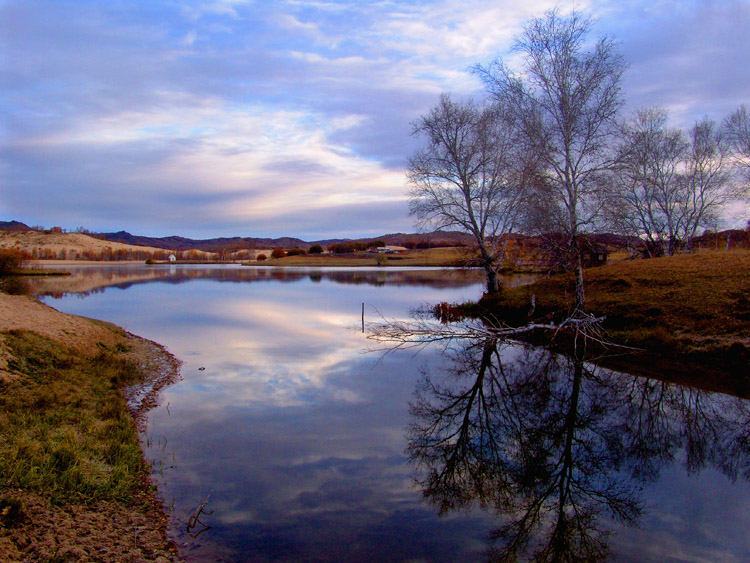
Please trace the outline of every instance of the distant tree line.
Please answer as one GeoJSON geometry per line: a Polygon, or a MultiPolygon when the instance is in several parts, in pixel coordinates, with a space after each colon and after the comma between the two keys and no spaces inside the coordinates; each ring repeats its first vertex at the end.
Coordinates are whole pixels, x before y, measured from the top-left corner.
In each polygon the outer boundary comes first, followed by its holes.
{"type": "Polygon", "coordinates": [[[143,261],[147,260],[162,261],[168,260],[170,255],[174,255],[179,261],[209,261],[218,259],[214,255],[195,250],[183,251],[159,250],[142,250],[126,248],[114,249],[110,247],[99,250],[54,249],[42,247],[34,247],[27,253],[30,260],[72,260],[95,261],[143,261]]]}

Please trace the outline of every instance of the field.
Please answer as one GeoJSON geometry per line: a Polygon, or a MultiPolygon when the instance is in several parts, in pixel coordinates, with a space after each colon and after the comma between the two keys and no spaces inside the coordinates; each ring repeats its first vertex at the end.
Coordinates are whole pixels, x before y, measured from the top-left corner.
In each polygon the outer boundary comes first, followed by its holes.
{"type": "Polygon", "coordinates": [[[57,257],[63,255],[72,259],[77,255],[100,255],[107,252],[114,253],[119,251],[126,252],[154,252],[162,250],[154,248],[129,245],[98,239],[82,233],[65,233],[30,231],[0,231],[0,248],[16,248],[30,254],[43,248],[51,256],[57,257]]]}
{"type": "MultiPolygon", "coordinates": [[[[632,355],[631,360],[641,364],[661,359],[673,364],[683,361],[715,366],[744,380],[750,375],[750,266],[750,251],[740,249],[729,251],[705,251],[695,254],[644,260],[630,260],[585,271],[587,311],[595,315],[605,317],[604,327],[611,341],[649,351],[649,356],[632,355]]],[[[575,296],[573,280],[571,275],[557,275],[528,286],[507,289],[498,297],[484,300],[479,307],[512,324],[520,324],[527,321],[532,295],[537,299],[533,318],[560,321],[573,307],[575,296]]]]}
{"type": "Polygon", "coordinates": [[[409,251],[403,254],[381,254],[369,253],[333,254],[290,256],[258,262],[246,262],[247,266],[283,266],[324,267],[334,266],[347,267],[384,266],[442,267],[461,266],[465,264],[467,256],[467,249],[458,247],[448,247],[409,251]]]}

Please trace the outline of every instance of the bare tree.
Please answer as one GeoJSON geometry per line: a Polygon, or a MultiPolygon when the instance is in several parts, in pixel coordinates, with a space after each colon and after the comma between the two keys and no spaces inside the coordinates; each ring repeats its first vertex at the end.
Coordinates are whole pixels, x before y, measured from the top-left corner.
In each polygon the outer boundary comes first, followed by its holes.
{"type": "MultiPolygon", "coordinates": [[[[737,184],[738,197],[743,198],[746,204],[750,204],[750,113],[745,105],[741,105],[736,111],[731,114],[724,120],[723,127],[727,140],[733,152],[733,162],[741,182],[737,184]]],[[[746,229],[750,230],[750,220],[748,220],[746,229]]]]}
{"type": "Polygon", "coordinates": [[[724,134],[715,121],[704,117],[692,127],[689,134],[690,146],[687,156],[685,168],[682,206],[683,210],[680,222],[682,238],[685,242],[685,248],[689,253],[692,249],[692,242],[699,228],[709,226],[717,222],[719,213],[727,203],[739,195],[735,185],[730,182],[729,165],[730,147],[724,134]]]}
{"type": "Polygon", "coordinates": [[[474,102],[456,103],[446,94],[442,94],[438,105],[414,123],[414,134],[425,137],[426,145],[409,160],[408,177],[413,186],[409,193],[410,201],[410,213],[416,217],[419,225],[437,228],[459,229],[472,235],[487,278],[487,292],[492,293],[500,290],[497,269],[502,266],[507,237],[516,223],[523,189],[523,172],[512,137],[513,131],[497,106],[479,107],[474,102]]]}
{"type": "Polygon", "coordinates": [[[750,113],[745,105],[741,105],[738,109],[725,119],[724,124],[727,139],[729,142],[738,159],[739,164],[745,168],[748,174],[750,174],[750,113]]]}
{"type": "Polygon", "coordinates": [[[634,117],[622,125],[621,140],[617,150],[617,163],[615,170],[614,192],[609,197],[609,208],[620,229],[628,235],[645,236],[647,252],[650,256],[673,253],[677,242],[679,226],[682,182],[680,171],[688,148],[688,143],[679,129],[669,128],[667,124],[668,118],[666,111],[660,108],[644,108],[637,111],[634,117]]]}
{"type": "Polygon", "coordinates": [[[700,228],[712,227],[718,223],[721,210],[729,201],[738,196],[737,186],[730,181],[730,147],[724,133],[713,120],[705,118],[695,123],[687,136],[680,130],[667,126],[668,116],[661,108],[645,108],[637,111],[634,117],[623,125],[620,144],[618,148],[613,192],[609,196],[609,209],[617,223],[627,234],[645,236],[648,252],[652,256],[664,253],[671,255],[675,253],[681,241],[686,251],[691,251],[692,241],[700,228]]]}
{"type": "Polygon", "coordinates": [[[600,210],[600,175],[612,166],[610,148],[615,131],[615,120],[623,102],[620,85],[626,65],[611,38],[601,38],[588,48],[587,38],[592,26],[591,20],[575,12],[563,17],[554,10],[529,23],[516,43],[516,50],[523,55],[523,67],[518,75],[499,60],[486,68],[479,66],[478,70],[490,92],[513,110],[523,142],[534,155],[549,177],[544,190],[545,205],[540,208],[565,236],[569,249],[571,265],[575,271],[577,308],[582,311],[585,305],[580,234],[593,224],[600,210]]]}

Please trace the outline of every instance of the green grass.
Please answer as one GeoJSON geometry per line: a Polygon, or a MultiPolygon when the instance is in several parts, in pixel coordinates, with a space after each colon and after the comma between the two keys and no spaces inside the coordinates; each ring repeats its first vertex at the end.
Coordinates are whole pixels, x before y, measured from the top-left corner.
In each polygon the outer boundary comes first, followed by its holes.
{"type": "Polygon", "coordinates": [[[92,358],[81,357],[45,338],[26,331],[10,331],[2,333],[6,347],[13,356],[9,363],[10,370],[21,375],[17,379],[0,384],[0,482],[3,486],[31,490],[49,496],[53,502],[110,500],[129,501],[142,487],[146,472],[134,423],[128,411],[119,387],[138,381],[139,373],[135,365],[109,352],[102,352],[92,358]]]}

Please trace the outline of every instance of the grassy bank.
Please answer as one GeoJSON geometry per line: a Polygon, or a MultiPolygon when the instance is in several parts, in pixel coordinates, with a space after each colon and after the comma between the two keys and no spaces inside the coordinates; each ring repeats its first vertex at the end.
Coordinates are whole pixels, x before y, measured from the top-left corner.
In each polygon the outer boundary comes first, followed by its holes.
{"type": "Polygon", "coordinates": [[[119,388],[137,382],[140,375],[135,365],[113,353],[103,351],[92,358],[81,357],[45,338],[26,331],[10,331],[4,335],[4,342],[12,357],[7,366],[19,376],[4,385],[0,400],[0,462],[5,486],[43,492],[54,502],[112,500],[131,501],[142,486],[145,473],[137,433],[119,388]]]}
{"type": "MultiPolygon", "coordinates": [[[[605,317],[604,326],[611,341],[643,349],[646,353],[630,355],[620,361],[629,362],[633,368],[662,369],[682,363],[702,366],[704,373],[715,371],[746,379],[750,370],[750,250],[734,250],[726,252],[708,252],[646,260],[627,261],[598,268],[587,269],[585,273],[587,309],[590,313],[605,317]]],[[[557,275],[528,286],[507,289],[499,296],[483,300],[477,307],[467,307],[475,314],[490,313],[510,324],[519,325],[527,321],[532,295],[536,298],[535,319],[560,320],[573,308],[575,293],[572,275],[557,275]]]]}
{"type": "Polygon", "coordinates": [[[403,254],[386,254],[366,253],[311,255],[312,254],[285,257],[258,262],[246,262],[247,266],[262,266],[333,267],[409,266],[414,267],[446,267],[461,266],[465,264],[468,250],[464,248],[433,248],[429,249],[409,251],[403,254]]]}
{"type": "MultiPolygon", "coordinates": [[[[119,560],[172,561],[176,556],[166,537],[167,518],[149,483],[149,469],[143,459],[135,421],[122,391],[127,386],[140,383],[148,376],[141,365],[151,362],[146,341],[140,341],[111,325],[75,318],[76,323],[90,323],[94,332],[101,337],[86,351],[27,330],[13,329],[0,332],[0,350],[3,360],[0,371],[0,560],[68,561],[119,560]]],[[[70,316],[54,312],[64,324],[70,316]]],[[[20,297],[14,303],[27,303],[20,297]]]]}

